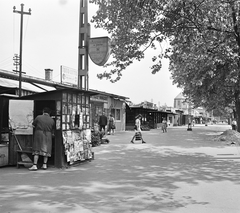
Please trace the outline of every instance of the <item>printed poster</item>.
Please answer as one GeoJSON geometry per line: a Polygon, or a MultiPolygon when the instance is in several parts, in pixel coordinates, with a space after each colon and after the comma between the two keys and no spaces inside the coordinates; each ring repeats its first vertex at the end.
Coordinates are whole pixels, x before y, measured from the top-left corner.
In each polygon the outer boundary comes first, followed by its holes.
{"type": "Polygon", "coordinates": [[[33,101],[31,100],[9,100],[9,122],[10,128],[12,128],[13,129],[15,134],[27,135],[32,135],[33,133],[33,129],[32,125],[33,119],[33,101]]]}

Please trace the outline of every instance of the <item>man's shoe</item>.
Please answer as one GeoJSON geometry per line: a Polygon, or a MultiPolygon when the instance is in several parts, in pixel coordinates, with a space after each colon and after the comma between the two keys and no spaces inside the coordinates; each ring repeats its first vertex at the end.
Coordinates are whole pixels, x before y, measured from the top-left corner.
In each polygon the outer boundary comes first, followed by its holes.
{"type": "Polygon", "coordinates": [[[134,143],[132,140],[131,143],[134,143]]]}
{"type": "Polygon", "coordinates": [[[34,165],[28,169],[30,170],[28,171],[37,171],[37,167],[38,166],[34,165]]]}
{"type": "Polygon", "coordinates": [[[144,141],[142,141],[142,143],[147,143],[144,141]]]}

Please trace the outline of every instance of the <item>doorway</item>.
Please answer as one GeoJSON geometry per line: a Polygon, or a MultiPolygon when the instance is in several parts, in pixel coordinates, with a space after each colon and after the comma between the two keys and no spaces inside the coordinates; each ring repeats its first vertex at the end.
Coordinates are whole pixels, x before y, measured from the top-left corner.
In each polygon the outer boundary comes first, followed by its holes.
{"type": "MultiPolygon", "coordinates": [[[[56,114],[56,102],[53,100],[35,100],[34,103],[34,117],[35,119],[38,115],[42,115],[44,107],[48,107],[51,111],[50,115],[54,120],[56,123],[56,118],[55,120],[56,114]]],[[[51,157],[48,158],[48,165],[53,166],[54,166],[55,162],[55,154],[56,156],[55,149],[55,138],[53,135],[52,140],[52,150],[51,157]]],[[[39,162],[43,162],[43,160],[40,155],[39,162]]]]}

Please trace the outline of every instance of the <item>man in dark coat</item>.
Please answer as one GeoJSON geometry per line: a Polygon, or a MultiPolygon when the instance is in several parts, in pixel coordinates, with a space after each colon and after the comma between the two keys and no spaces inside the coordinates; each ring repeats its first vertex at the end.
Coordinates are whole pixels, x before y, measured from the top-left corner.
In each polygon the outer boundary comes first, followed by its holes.
{"type": "Polygon", "coordinates": [[[105,128],[107,124],[108,120],[104,112],[103,113],[99,118],[99,123],[98,121],[99,126],[99,130],[102,131],[103,128],[104,132],[105,134],[105,128]]]}
{"type": "Polygon", "coordinates": [[[50,109],[48,108],[44,108],[43,110],[43,114],[36,117],[32,124],[35,129],[34,135],[33,146],[34,163],[32,167],[28,169],[31,171],[36,171],[37,169],[37,165],[39,157],[39,155],[43,156],[43,164],[42,169],[47,169],[47,165],[48,157],[51,157],[52,145],[52,136],[55,124],[54,120],[50,117],[50,109]]]}

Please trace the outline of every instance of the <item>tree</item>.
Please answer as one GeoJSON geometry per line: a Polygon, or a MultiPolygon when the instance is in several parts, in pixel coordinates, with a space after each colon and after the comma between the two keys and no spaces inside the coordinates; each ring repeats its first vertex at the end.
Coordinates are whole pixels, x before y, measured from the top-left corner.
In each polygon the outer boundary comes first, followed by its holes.
{"type": "Polygon", "coordinates": [[[183,33],[177,32],[183,36],[175,35],[171,42],[173,49],[169,55],[170,61],[170,68],[175,83],[184,88],[184,93],[190,97],[194,104],[204,106],[209,109],[216,109],[229,107],[236,111],[236,115],[238,122],[238,130],[240,130],[240,103],[239,99],[240,91],[239,85],[240,81],[240,65],[239,57],[240,51],[239,22],[238,24],[239,17],[238,13],[239,7],[239,1],[202,1],[197,4],[190,2],[186,8],[185,4],[182,10],[190,22],[177,21],[179,25],[185,24],[185,28],[183,33]],[[211,8],[211,12],[207,12],[207,8],[211,8]]]}
{"type": "Polygon", "coordinates": [[[240,131],[240,30],[239,26],[240,22],[240,4],[239,0],[163,0],[111,0],[106,1],[98,0],[91,0],[90,2],[100,5],[97,14],[93,18],[94,26],[106,29],[115,43],[112,52],[113,61],[106,65],[112,67],[111,71],[100,74],[99,78],[106,78],[114,82],[120,79],[123,71],[127,67],[135,60],[140,60],[144,58],[145,49],[151,48],[156,49],[158,45],[165,40],[169,41],[169,48],[163,51],[153,57],[153,63],[151,68],[153,74],[157,72],[161,69],[161,60],[164,56],[169,59],[173,81],[178,87],[182,88],[185,95],[190,98],[192,103],[196,106],[203,106],[210,110],[220,108],[231,107],[236,111],[238,127],[238,131],[240,131]],[[115,73],[117,77],[113,79],[115,73]]]}
{"type": "MultiPolygon", "coordinates": [[[[92,21],[95,25],[96,28],[103,28],[108,32],[113,42],[111,55],[114,60],[106,65],[106,67],[112,67],[111,71],[102,73],[97,76],[100,78],[106,78],[113,82],[120,80],[123,70],[127,67],[132,64],[135,59],[139,61],[144,58],[145,51],[149,48],[157,49],[155,41],[159,42],[163,41],[165,37],[158,28],[159,10],[161,13],[162,7],[167,1],[163,1],[153,0],[110,0],[106,1],[98,0],[90,0],[90,3],[94,3],[99,5],[99,9],[97,12],[96,16],[93,17],[92,21]]],[[[155,73],[161,69],[161,60],[157,60],[157,56],[154,56],[152,60],[156,62],[152,67],[152,73],[155,73]]],[[[158,55],[162,57],[162,54],[158,55]]]]}

